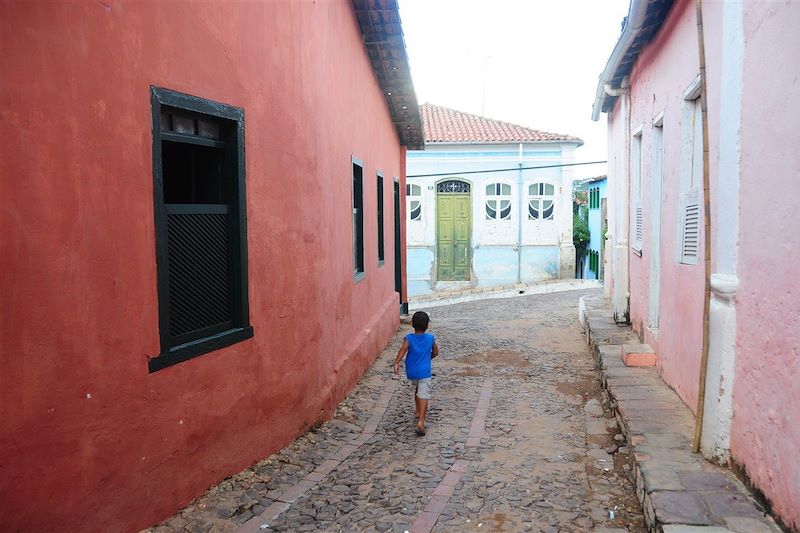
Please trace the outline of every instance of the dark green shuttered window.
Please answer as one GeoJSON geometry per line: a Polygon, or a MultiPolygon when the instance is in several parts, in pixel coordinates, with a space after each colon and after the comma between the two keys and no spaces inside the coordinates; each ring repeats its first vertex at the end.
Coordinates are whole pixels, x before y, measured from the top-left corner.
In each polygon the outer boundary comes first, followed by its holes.
{"type": "Polygon", "coordinates": [[[148,361],[151,372],[252,337],[248,311],[244,143],[244,115],[241,109],[165,89],[152,87],[154,196],[161,353],[148,361]]]}
{"type": "Polygon", "coordinates": [[[378,258],[380,265],[385,261],[385,247],[384,224],[384,177],[378,172],[376,181],[377,189],[377,226],[378,248],[378,258]]]}
{"type": "Polygon", "coordinates": [[[352,156],[352,203],[353,225],[353,242],[354,276],[357,281],[364,277],[364,219],[363,180],[363,161],[352,156]]]}

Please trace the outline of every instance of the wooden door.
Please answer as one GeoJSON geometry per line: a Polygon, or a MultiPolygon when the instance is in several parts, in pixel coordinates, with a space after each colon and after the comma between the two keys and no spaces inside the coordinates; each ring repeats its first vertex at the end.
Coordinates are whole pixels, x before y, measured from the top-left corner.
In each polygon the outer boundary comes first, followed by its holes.
{"type": "Polygon", "coordinates": [[[469,194],[438,194],[437,199],[437,277],[438,281],[457,281],[470,279],[471,262],[470,251],[471,223],[471,203],[469,194]]]}

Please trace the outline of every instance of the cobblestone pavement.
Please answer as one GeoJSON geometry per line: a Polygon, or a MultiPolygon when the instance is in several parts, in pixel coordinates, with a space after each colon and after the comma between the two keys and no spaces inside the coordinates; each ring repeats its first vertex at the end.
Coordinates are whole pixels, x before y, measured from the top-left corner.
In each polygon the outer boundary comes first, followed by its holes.
{"type": "Polygon", "coordinates": [[[608,528],[644,532],[644,523],[627,468],[626,447],[616,429],[616,422],[602,406],[597,375],[576,315],[578,297],[598,291],[574,291],[523,297],[470,302],[431,310],[431,330],[437,337],[441,355],[434,362],[434,384],[426,437],[415,436],[413,393],[405,381],[391,376],[391,362],[408,327],[403,327],[356,388],[337,409],[333,419],[299,438],[291,446],[210,489],[180,513],[150,531],[241,531],[301,531],[483,532],[548,531],[583,532],[608,528]]]}

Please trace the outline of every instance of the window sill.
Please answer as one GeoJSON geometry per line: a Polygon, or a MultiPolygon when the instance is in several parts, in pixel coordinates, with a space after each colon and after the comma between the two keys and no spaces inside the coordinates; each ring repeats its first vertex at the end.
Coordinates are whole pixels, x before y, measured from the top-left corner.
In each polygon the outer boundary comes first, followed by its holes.
{"type": "Polygon", "coordinates": [[[637,249],[632,247],[631,249],[634,254],[640,257],[642,257],[642,251],[641,249],[637,249]]]}
{"type": "Polygon", "coordinates": [[[354,283],[357,283],[361,281],[366,277],[366,273],[364,272],[359,272],[354,275],[354,283]]]}
{"type": "Polygon", "coordinates": [[[379,268],[383,266],[385,264],[385,260],[382,259],[378,261],[378,266],[379,268]]]}
{"type": "Polygon", "coordinates": [[[253,328],[249,326],[247,327],[230,329],[221,333],[176,346],[163,353],[157,357],[150,359],[148,363],[150,374],[157,371],[193,358],[228,346],[253,337],[253,328]]]}

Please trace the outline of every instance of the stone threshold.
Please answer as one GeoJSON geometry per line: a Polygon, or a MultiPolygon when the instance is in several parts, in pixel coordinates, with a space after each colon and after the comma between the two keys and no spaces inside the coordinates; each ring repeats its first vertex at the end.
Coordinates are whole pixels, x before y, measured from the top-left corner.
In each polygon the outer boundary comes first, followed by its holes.
{"type": "Polygon", "coordinates": [[[544,294],[572,290],[589,289],[602,287],[597,280],[571,279],[554,279],[528,283],[507,284],[489,287],[478,287],[460,290],[449,290],[439,291],[429,294],[409,297],[409,307],[415,309],[447,305],[489,298],[504,298],[534,294],[544,294]]]}
{"type": "Polygon", "coordinates": [[[632,452],[629,456],[638,498],[642,505],[648,531],[656,533],[780,533],[780,529],[729,469],[712,464],[690,450],[694,427],[694,415],[673,390],[662,380],[655,367],[627,367],[621,358],[621,345],[640,342],[628,326],[616,324],[606,300],[601,296],[585,296],[580,299],[579,315],[600,372],[605,399],[615,414],[632,452]]]}

